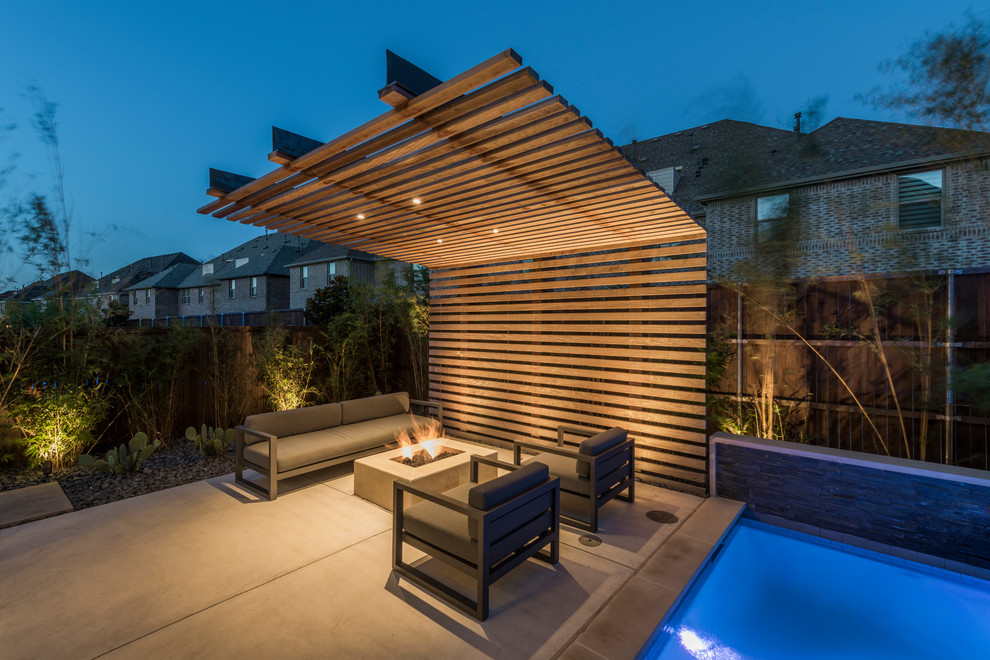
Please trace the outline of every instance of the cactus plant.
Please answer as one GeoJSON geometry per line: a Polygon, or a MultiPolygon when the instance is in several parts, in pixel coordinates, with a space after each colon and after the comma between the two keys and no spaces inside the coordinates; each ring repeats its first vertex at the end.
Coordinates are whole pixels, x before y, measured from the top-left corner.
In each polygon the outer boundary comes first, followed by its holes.
{"type": "Polygon", "coordinates": [[[235,429],[211,428],[204,423],[198,435],[194,427],[187,427],[185,437],[194,443],[202,456],[217,456],[226,454],[235,437],[235,429]]]}
{"type": "Polygon", "coordinates": [[[161,441],[156,438],[152,444],[149,444],[147,435],[140,431],[131,439],[127,445],[121,444],[118,448],[110,449],[103,460],[99,460],[88,454],[84,454],[79,457],[78,464],[84,467],[90,467],[109,474],[118,475],[138,472],[143,462],[153,454],[161,445],[161,441]]]}

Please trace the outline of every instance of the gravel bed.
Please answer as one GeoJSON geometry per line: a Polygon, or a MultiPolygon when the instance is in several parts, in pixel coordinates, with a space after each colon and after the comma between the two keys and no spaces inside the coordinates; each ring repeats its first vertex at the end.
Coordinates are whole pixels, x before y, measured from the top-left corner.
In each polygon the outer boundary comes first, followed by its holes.
{"type": "Polygon", "coordinates": [[[74,466],[55,472],[47,477],[43,475],[40,469],[0,469],[0,491],[11,490],[53,481],[57,481],[76,510],[120,500],[210,478],[233,473],[233,452],[221,457],[202,457],[190,442],[183,440],[176,440],[171,447],[159,450],[144,462],[141,472],[129,475],[114,476],[89,468],[74,466]]]}

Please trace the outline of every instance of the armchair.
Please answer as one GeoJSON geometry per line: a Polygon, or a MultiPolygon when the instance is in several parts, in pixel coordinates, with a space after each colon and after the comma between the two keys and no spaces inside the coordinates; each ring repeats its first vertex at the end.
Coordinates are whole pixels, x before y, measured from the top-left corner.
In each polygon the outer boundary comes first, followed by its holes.
{"type": "Polygon", "coordinates": [[[555,564],[559,561],[559,480],[550,476],[546,466],[536,463],[521,467],[488,458],[471,456],[470,482],[440,493],[417,487],[407,480],[398,479],[394,482],[393,571],[478,619],[485,620],[489,613],[489,586],[531,556],[555,564]],[[472,599],[402,559],[405,543],[474,578],[477,588],[472,599]],[[477,484],[479,463],[511,471],[486,482],[477,484]],[[403,506],[406,494],[418,496],[422,501],[407,507],[403,506]],[[541,552],[549,544],[548,555],[541,552]]]}
{"type": "Polygon", "coordinates": [[[543,443],[520,441],[514,441],[514,464],[523,465],[539,462],[547,465],[552,475],[559,477],[565,511],[561,515],[561,522],[592,532],[598,532],[599,509],[606,503],[616,497],[630,502],[634,501],[635,481],[635,451],[634,442],[623,428],[617,427],[602,431],[562,425],[558,427],[558,442],[556,447],[543,443]],[[565,434],[586,437],[578,446],[564,447],[565,434]],[[540,452],[535,456],[522,462],[522,449],[540,452]],[[565,508],[573,508],[569,513],[565,508]],[[574,507],[568,507],[573,501],[574,507]]]}

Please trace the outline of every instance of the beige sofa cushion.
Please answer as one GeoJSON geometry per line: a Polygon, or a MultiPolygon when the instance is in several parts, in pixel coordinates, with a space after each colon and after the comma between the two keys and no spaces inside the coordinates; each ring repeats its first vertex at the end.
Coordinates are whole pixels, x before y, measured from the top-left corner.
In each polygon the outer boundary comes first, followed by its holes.
{"type": "Polygon", "coordinates": [[[382,418],[409,412],[409,395],[405,392],[400,392],[389,394],[345,401],[340,403],[342,414],[342,424],[346,425],[378,418],[382,418]]]}
{"type": "MultiPolygon", "coordinates": [[[[246,417],[244,425],[249,428],[271,434],[279,438],[307,433],[332,428],[341,425],[341,403],[330,403],[283,411],[279,411],[259,414],[246,417]]],[[[251,442],[252,438],[247,436],[247,441],[251,442]]]]}
{"type": "MultiPolygon", "coordinates": [[[[353,424],[340,425],[334,428],[279,438],[277,442],[277,472],[282,473],[324,461],[348,456],[383,446],[394,441],[396,434],[402,431],[411,432],[415,426],[429,423],[429,418],[405,414],[399,414],[379,419],[374,419],[353,424]]],[[[244,447],[244,459],[263,468],[269,465],[269,442],[260,442],[244,447]]]]}

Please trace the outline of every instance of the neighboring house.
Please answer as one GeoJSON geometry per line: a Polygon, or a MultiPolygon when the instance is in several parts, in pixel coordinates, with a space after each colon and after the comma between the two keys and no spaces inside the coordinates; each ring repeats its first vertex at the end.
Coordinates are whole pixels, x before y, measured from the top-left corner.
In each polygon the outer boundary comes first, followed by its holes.
{"type": "Polygon", "coordinates": [[[0,314],[5,313],[11,305],[36,302],[46,303],[50,300],[58,298],[80,298],[90,294],[96,284],[96,280],[90,276],[78,270],[73,270],[59,274],[47,279],[34,282],[16,291],[10,291],[0,294],[0,314]]]}
{"type": "Polygon", "coordinates": [[[198,261],[182,252],[173,253],[142,258],[99,278],[98,282],[97,295],[102,305],[107,305],[113,300],[129,307],[131,297],[126,289],[139,282],[145,280],[168,269],[177,264],[186,264],[199,265],[198,261]]]}
{"type": "Polygon", "coordinates": [[[390,268],[409,267],[402,262],[387,261],[366,253],[289,235],[272,233],[253,239],[205,263],[177,263],[154,275],[127,287],[133,318],[140,319],[279,311],[303,308],[308,297],[318,288],[325,286],[333,273],[368,282],[374,281],[390,268]]]}
{"type": "Polygon", "coordinates": [[[282,310],[288,308],[289,287],[287,263],[298,257],[315,242],[281,234],[268,234],[248,241],[207,262],[191,264],[181,263],[128,287],[131,297],[132,318],[143,319],[282,310]]]}
{"type": "Polygon", "coordinates": [[[990,266],[990,224],[986,211],[990,203],[990,133],[842,118],[838,118],[807,134],[730,120],[725,120],[624,146],[621,150],[705,228],[709,235],[708,260],[710,277],[726,275],[742,260],[758,263],[763,256],[787,251],[791,277],[809,277],[908,270],[961,269],[990,266]]]}
{"type": "Polygon", "coordinates": [[[386,264],[405,263],[387,261],[371,254],[327,243],[320,243],[307,251],[297,259],[288,264],[290,276],[290,303],[292,309],[303,309],[309,299],[317,289],[327,286],[334,275],[347,277],[353,282],[373,283],[382,277],[382,272],[386,264]]]}

